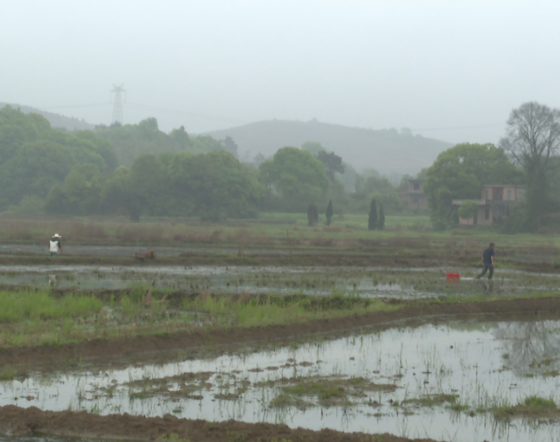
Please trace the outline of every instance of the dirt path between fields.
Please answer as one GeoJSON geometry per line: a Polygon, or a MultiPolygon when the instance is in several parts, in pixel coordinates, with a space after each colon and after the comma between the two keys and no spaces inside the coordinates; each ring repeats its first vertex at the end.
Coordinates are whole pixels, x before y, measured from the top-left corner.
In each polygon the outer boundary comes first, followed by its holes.
{"type": "Polygon", "coordinates": [[[349,333],[359,329],[378,330],[406,324],[435,323],[446,320],[451,316],[462,318],[484,315],[486,320],[529,320],[560,317],[560,297],[504,300],[486,302],[442,303],[436,301],[429,304],[388,299],[384,302],[403,306],[398,311],[371,313],[340,318],[316,320],[300,324],[265,326],[249,328],[235,327],[208,329],[196,329],[192,331],[152,336],[138,336],[133,338],[99,339],[79,343],[56,346],[0,348],[0,365],[15,368],[18,375],[25,375],[25,370],[59,370],[102,365],[119,366],[135,364],[164,362],[175,358],[192,359],[210,354],[215,355],[231,353],[240,348],[260,348],[272,344],[276,345],[309,339],[316,334],[323,334],[330,338],[349,333]]]}
{"type": "Polygon", "coordinates": [[[299,428],[291,430],[287,425],[261,423],[251,424],[231,420],[226,422],[210,422],[199,420],[180,419],[168,414],[161,417],[147,418],[142,416],[120,415],[101,416],[84,412],[51,412],[32,407],[26,409],[9,405],[0,408],[0,434],[11,436],[20,436],[40,433],[55,436],[141,441],[162,440],[170,440],[196,442],[222,442],[233,441],[256,442],[376,442],[436,442],[431,439],[408,439],[386,434],[373,436],[362,433],[346,433],[330,430],[313,431],[299,428]]]}
{"type": "MultiPolygon", "coordinates": [[[[227,266],[231,265],[270,266],[347,266],[365,267],[370,266],[395,267],[476,267],[479,261],[479,252],[463,250],[454,250],[445,254],[445,259],[440,253],[427,249],[407,249],[406,254],[380,248],[374,251],[333,249],[306,251],[302,250],[290,255],[286,251],[251,253],[250,250],[239,253],[218,253],[197,251],[192,253],[181,253],[175,256],[158,256],[154,259],[138,260],[132,256],[104,255],[62,255],[54,259],[46,255],[28,254],[6,256],[0,253],[0,265],[80,265],[103,266],[193,266],[208,265],[227,266]]],[[[560,272],[560,265],[553,260],[521,261],[516,258],[513,251],[505,252],[501,250],[498,265],[529,271],[556,273],[560,272]]]]}

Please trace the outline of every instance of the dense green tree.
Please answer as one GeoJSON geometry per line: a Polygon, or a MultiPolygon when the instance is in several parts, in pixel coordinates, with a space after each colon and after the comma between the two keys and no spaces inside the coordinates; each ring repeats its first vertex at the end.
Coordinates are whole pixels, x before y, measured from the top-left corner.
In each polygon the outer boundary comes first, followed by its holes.
{"type": "Polygon", "coordinates": [[[80,164],[73,167],[65,179],[63,184],[57,184],[51,188],[47,199],[46,210],[53,213],[61,213],[87,215],[99,212],[101,201],[101,191],[103,184],[104,178],[95,164],[80,164]]]}
{"type": "Polygon", "coordinates": [[[172,130],[169,135],[171,139],[175,144],[179,150],[187,150],[192,144],[191,140],[189,136],[184,127],[185,126],[180,126],[180,128],[172,130]]]}
{"type": "Polygon", "coordinates": [[[169,135],[159,130],[158,121],[154,118],[148,118],[135,125],[129,125],[99,128],[94,134],[107,140],[116,152],[119,164],[130,168],[135,159],[143,155],[159,155],[166,152],[175,153],[185,152],[196,153],[206,153],[225,149],[224,145],[219,141],[209,136],[190,137],[182,126],[178,129],[172,130],[169,135]]]}
{"type": "Polygon", "coordinates": [[[33,196],[44,200],[53,186],[62,185],[67,175],[74,166],[81,164],[94,164],[101,172],[110,173],[116,166],[116,156],[110,144],[89,132],[85,131],[71,133],[51,128],[47,120],[37,114],[26,114],[8,107],[0,110],[0,210],[17,205],[25,196],[29,202],[33,196]]]}
{"type": "Polygon", "coordinates": [[[458,209],[458,214],[460,218],[465,219],[469,219],[473,217],[477,214],[478,210],[478,206],[474,201],[470,201],[466,200],[468,201],[463,202],[459,208],[458,209]]]}
{"type": "Polygon", "coordinates": [[[393,212],[400,212],[403,208],[403,204],[395,185],[385,177],[383,177],[372,171],[373,173],[366,178],[361,174],[357,182],[356,191],[351,196],[354,203],[354,210],[364,211],[368,209],[372,198],[384,205],[384,207],[393,212]]]}
{"type": "Polygon", "coordinates": [[[256,216],[256,208],[262,196],[262,187],[247,167],[241,163],[230,153],[223,151],[216,151],[203,155],[183,156],[182,164],[173,165],[171,183],[176,192],[183,192],[185,197],[186,205],[201,218],[213,221],[219,221],[229,217],[238,218],[256,216]]]}
{"type": "Polygon", "coordinates": [[[519,184],[523,182],[523,173],[511,163],[503,150],[490,144],[483,145],[466,143],[455,146],[439,154],[435,162],[426,172],[426,182],[424,187],[430,207],[432,224],[436,230],[444,229],[456,224],[458,220],[457,209],[452,206],[452,199],[472,199],[479,198],[483,184],[519,184]]]}
{"type": "Polygon", "coordinates": [[[45,199],[49,191],[54,185],[62,182],[75,162],[71,152],[68,148],[52,141],[35,141],[19,147],[14,155],[0,167],[0,206],[6,207],[13,204],[17,204],[25,196],[34,195],[45,199]]]}
{"type": "Polygon", "coordinates": [[[294,147],[285,147],[278,150],[272,159],[262,163],[259,168],[261,181],[277,194],[282,201],[284,208],[293,211],[302,210],[306,201],[320,199],[325,195],[329,184],[324,165],[310,153],[294,147]]]}
{"type": "Polygon", "coordinates": [[[536,228],[539,220],[551,207],[550,181],[557,165],[554,159],[560,151],[560,110],[550,108],[535,102],[528,102],[511,111],[507,124],[506,136],[500,141],[500,145],[505,149],[524,170],[527,178],[526,207],[526,217],[529,227],[536,228]]]}
{"type": "Polygon", "coordinates": [[[76,161],[79,163],[88,163],[88,159],[92,158],[96,161],[89,161],[90,164],[95,164],[98,166],[100,173],[112,173],[118,166],[118,161],[115,151],[109,142],[97,136],[92,131],[78,131],[73,134],[76,138],[77,142],[72,142],[67,144],[71,149],[76,150],[78,149],[92,152],[92,154],[81,154],[85,158],[76,157],[76,161]],[[99,161],[93,153],[101,157],[102,161],[99,161]]]}
{"type": "Polygon", "coordinates": [[[129,183],[131,191],[131,207],[141,214],[148,214],[152,215],[163,216],[168,214],[168,208],[169,196],[167,189],[166,171],[159,157],[152,155],[145,155],[136,159],[130,168],[129,183]]]}
{"type": "Polygon", "coordinates": [[[315,156],[324,164],[328,178],[333,182],[335,181],[335,173],[337,172],[341,174],[344,173],[345,168],[342,162],[342,157],[338,156],[332,152],[328,153],[325,151],[321,151],[315,156]]]}
{"type": "Polygon", "coordinates": [[[151,117],[143,120],[138,123],[138,127],[144,136],[152,137],[156,137],[160,135],[159,126],[156,118],[151,117]]]}
{"type": "Polygon", "coordinates": [[[106,180],[101,191],[100,200],[102,212],[107,213],[129,216],[133,221],[139,221],[140,211],[139,202],[132,198],[133,191],[130,178],[130,172],[126,167],[120,166],[114,172],[110,178],[106,180]]]}
{"type": "Polygon", "coordinates": [[[157,156],[145,155],[135,160],[129,172],[125,167],[118,168],[112,177],[106,181],[101,193],[103,210],[110,213],[128,213],[132,219],[138,220],[141,215],[176,216],[197,216],[204,220],[219,221],[229,218],[256,217],[263,192],[263,186],[258,182],[256,170],[241,163],[232,155],[224,151],[215,151],[207,154],[194,154],[185,153],[175,154],[167,153],[157,156]]]}
{"type": "Polygon", "coordinates": [[[370,203],[370,207],[368,219],[368,230],[375,230],[377,227],[378,219],[377,208],[375,199],[372,199],[370,203]]]}

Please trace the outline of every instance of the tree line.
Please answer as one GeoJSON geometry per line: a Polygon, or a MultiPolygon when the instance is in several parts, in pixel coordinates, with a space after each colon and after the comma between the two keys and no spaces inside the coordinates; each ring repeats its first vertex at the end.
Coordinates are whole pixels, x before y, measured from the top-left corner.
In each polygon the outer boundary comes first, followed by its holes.
{"type": "MultiPolygon", "coordinates": [[[[167,134],[159,130],[157,120],[149,118],[135,125],[102,127],[92,131],[68,132],[51,128],[43,117],[7,107],[0,111],[0,211],[8,210],[24,213],[40,211],[72,215],[119,214],[138,220],[142,216],[194,216],[213,221],[256,216],[259,211],[307,212],[309,224],[318,223],[318,207],[325,207],[326,224],[333,222],[335,213],[369,213],[369,229],[383,229],[386,210],[390,213],[411,213],[405,199],[409,176],[404,176],[398,185],[373,170],[358,172],[337,155],[315,142],[304,143],[301,147],[282,147],[270,158],[259,158],[258,163],[242,163],[237,158],[237,147],[233,139],[218,140],[204,136],[191,137],[182,126],[167,134]]],[[[478,199],[484,184],[527,184],[526,199],[517,205],[503,223],[504,231],[536,231],[550,214],[560,212],[560,179],[555,169],[560,163],[558,152],[560,145],[560,111],[532,102],[513,110],[507,124],[507,131],[499,146],[488,144],[460,144],[440,153],[433,165],[416,176],[424,180],[432,223],[435,229],[447,229],[457,224],[459,216],[472,212],[473,206],[453,207],[452,199],[478,199]]]]}
{"type": "Polygon", "coordinates": [[[331,223],[335,213],[365,211],[372,196],[384,201],[391,211],[402,209],[397,187],[374,171],[361,175],[318,143],[306,143],[302,148],[286,147],[279,149],[273,157],[263,160],[259,165],[242,163],[236,158],[237,146],[230,137],[220,141],[205,136],[191,137],[182,127],[167,134],[160,131],[155,119],[149,118],[136,125],[101,127],[93,131],[68,132],[51,128],[43,117],[7,107],[0,111],[0,209],[22,213],[45,212],[74,215],[108,214],[127,215],[136,221],[142,216],[196,216],[208,221],[256,216],[261,210],[304,211],[308,204],[326,204],[330,200],[327,223],[331,223]]]}
{"type": "Polygon", "coordinates": [[[460,207],[453,207],[451,199],[479,199],[483,185],[525,184],[527,188],[524,198],[513,206],[509,216],[505,217],[500,227],[505,232],[512,233],[524,231],[536,231],[551,215],[560,211],[560,178],[557,172],[560,162],[560,111],[535,102],[528,102],[511,111],[505,134],[497,147],[491,144],[460,144],[441,153],[432,166],[425,171],[425,189],[430,207],[431,220],[435,229],[441,230],[452,227],[458,223],[458,216],[469,217],[476,211],[476,203],[468,202],[460,207]]]}

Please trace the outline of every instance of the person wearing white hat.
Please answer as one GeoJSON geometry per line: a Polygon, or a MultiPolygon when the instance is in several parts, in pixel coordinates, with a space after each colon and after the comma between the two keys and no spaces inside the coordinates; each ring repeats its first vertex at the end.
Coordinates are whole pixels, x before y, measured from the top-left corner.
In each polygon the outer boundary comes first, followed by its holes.
{"type": "Polygon", "coordinates": [[[61,241],[61,236],[57,233],[55,233],[50,240],[50,256],[52,257],[56,257],[59,253],[62,254],[63,252],[61,241]]]}

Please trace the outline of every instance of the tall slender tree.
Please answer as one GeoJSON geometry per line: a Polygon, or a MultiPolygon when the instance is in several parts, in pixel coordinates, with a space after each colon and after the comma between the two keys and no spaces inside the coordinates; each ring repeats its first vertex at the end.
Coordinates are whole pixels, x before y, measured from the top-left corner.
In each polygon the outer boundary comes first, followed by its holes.
{"type": "Polygon", "coordinates": [[[317,224],[319,221],[319,215],[317,206],[314,203],[313,205],[313,220],[314,224],[317,224]]]}
{"type": "Polygon", "coordinates": [[[368,222],[368,230],[375,230],[377,227],[378,217],[376,203],[375,198],[371,200],[370,207],[368,222]]]}
{"type": "Polygon", "coordinates": [[[382,203],[380,203],[379,206],[379,213],[377,225],[377,229],[380,230],[384,230],[385,220],[384,208],[382,203]]]}
{"type": "Polygon", "coordinates": [[[308,226],[313,226],[314,224],[314,217],[313,204],[310,203],[307,210],[308,226]]]}
{"type": "Polygon", "coordinates": [[[326,209],[326,224],[328,227],[331,223],[331,221],[333,214],[332,201],[330,200],[329,199],[329,203],[326,209]]]}

